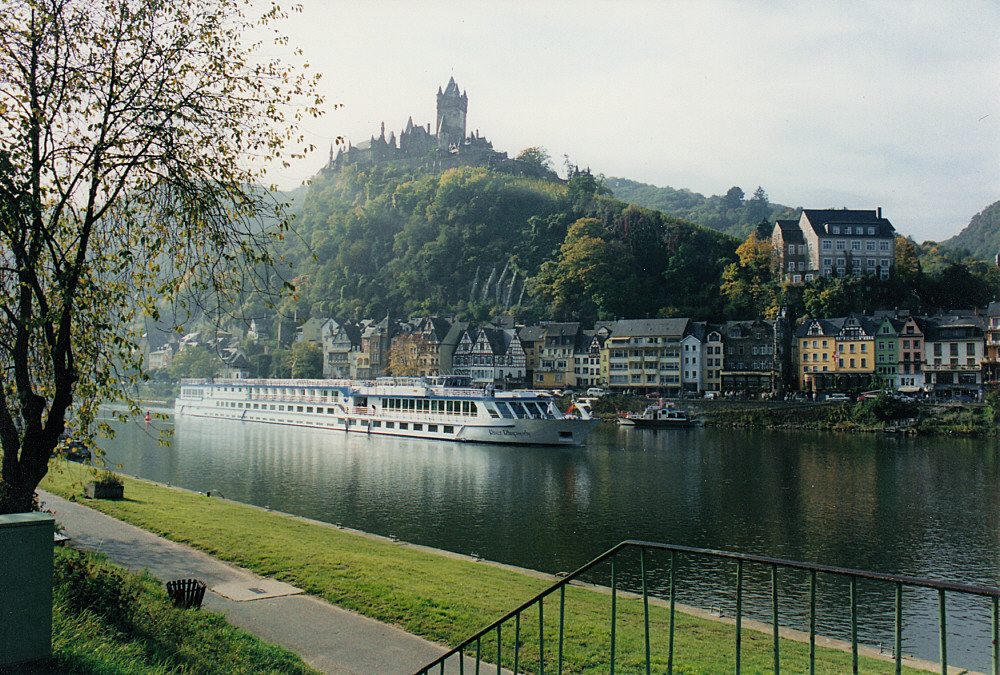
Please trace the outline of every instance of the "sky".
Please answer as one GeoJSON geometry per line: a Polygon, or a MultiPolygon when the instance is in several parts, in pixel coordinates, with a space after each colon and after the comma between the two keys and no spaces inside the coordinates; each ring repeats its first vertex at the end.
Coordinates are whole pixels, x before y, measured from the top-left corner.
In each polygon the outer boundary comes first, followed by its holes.
{"type": "Polygon", "coordinates": [[[992,0],[827,1],[791,0],[588,0],[478,1],[297,0],[302,9],[281,25],[312,69],[321,73],[327,114],[302,126],[306,137],[319,151],[269,177],[284,189],[293,187],[319,172],[338,136],[356,144],[380,133],[381,124],[398,135],[411,116],[417,125],[435,124],[437,90],[453,77],[468,96],[467,131],[477,131],[512,157],[529,146],[544,146],[561,174],[566,160],[604,175],[714,195],[739,185],[749,197],[760,185],[773,203],[810,208],[882,209],[899,233],[919,241],[951,238],[1000,196],[1000,4],[992,0]]]}

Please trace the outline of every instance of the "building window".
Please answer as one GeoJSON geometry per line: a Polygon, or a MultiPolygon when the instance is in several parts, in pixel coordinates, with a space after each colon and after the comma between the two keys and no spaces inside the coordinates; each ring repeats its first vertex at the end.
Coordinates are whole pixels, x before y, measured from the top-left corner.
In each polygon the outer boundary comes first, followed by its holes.
{"type": "Polygon", "coordinates": [[[846,241],[842,240],[838,240],[836,243],[836,249],[839,250],[845,250],[846,248],[846,241]]]}
{"type": "Polygon", "coordinates": [[[869,226],[867,230],[868,234],[871,235],[875,235],[875,227],[871,226],[869,226]]]}
{"type": "Polygon", "coordinates": [[[890,242],[888,241],[880,241],[879,244],[879,250],[882,251],[888,251],[890,248],[890,242]]]}
{"type": "Polygon", "coordinates": [[[860,251],[861,249],[861,242],[857,240],[851,242],[852,246],[851,247],[853,251],[860,251]]]}
{"type": "Polygon", "coordinates": [[[876,242],[872,241],[868,241],[867,243],[866,241],[866,250],[871,251],[875,251],[876,249],[876,242]]]}
{"type": "Polygon", "coordinates": [[[832,248],[832,242],[829,240],[824,240],[822,243],[822,249],[827,250],[831,250],[832,248]]]}

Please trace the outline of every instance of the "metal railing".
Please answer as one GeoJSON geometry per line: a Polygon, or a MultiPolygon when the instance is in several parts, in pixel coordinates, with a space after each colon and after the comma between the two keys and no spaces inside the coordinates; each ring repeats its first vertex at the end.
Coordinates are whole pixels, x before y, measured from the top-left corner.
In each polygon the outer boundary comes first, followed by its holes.
{"type": "MultiPolygon", "coordinates": [[[[743,649],[744,600],[747,594],[743,584],[747,565],[762,566],[770,572],[769,611],[774,674],[780,673],[779,596],[778,587],[779,571],[795,570],[808,576],[808,673],[816,673],[817,637],[817,582],[821,575],[847,581],[849,588],[850,653],[853,673],[859,673],[859,580],[891,585],[894,590],[892,659],[897,675],[903,671],[903,589],[908,588],[930,591],[937,596],[938,662],[942,675],[948,674],[948,656],[946,594],[981,597],[989,603],[992,643],[989,657],[993,675],[1000,675],[1000,589],[977,585],[925,579],[807,563],[775,558],[635,540],[626,540],[573,572],[465,640],[448,652],[418,671],[416,675],[451,672],[464,673],[467,666],[477,675],[482,671],[501,673],[503,668],[510,668],[513,673],[532,672],[544,675],[546,663],[555,663],[555,673],[563,673],[567,586],[605,563],[610,563],[610,647],[605,668],[613,675],[616,667],[616,629],[619,622],[618,597],[641,598],[645,673],[651,673],[650,604],[649,552],[656,551],[669,553],[667,601],[660,601],[669,611],[666,657],[666,673],[673,673],[678,582],[678,556],[707,558],[725,564],[735,563],[735,633],[732,644],[734,673],[740,674],[743,649]],[[619,556],[629,549],[638,549],[640,573],[636,593],[619,587],[620,574],[615,564],[619,556]],[[545,600],[557,595],[558,629],[545,632],[545,600]],[[522,657],[522,645],[529,639],[533,644],[532,664],[526,664],[522,657]],[[537,617],[537,635],[528,636],[521,625],[534,624],[537,617]],[[505,633],[508,637],[506,652],[502,638],[505,633]],[[484,647],[495,651],[484,653],[484,647]]],[[[658,668],[662,668],[662,655],[658,654],[658,668]]]]}

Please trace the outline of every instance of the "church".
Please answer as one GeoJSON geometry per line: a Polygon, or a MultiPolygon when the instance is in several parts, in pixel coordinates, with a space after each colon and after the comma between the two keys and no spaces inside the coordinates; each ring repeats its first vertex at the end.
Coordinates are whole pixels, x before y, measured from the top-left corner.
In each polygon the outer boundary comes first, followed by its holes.
{"type": "Polygon", "coordinates": [[[384,122],[379,137],[373,136],[367,141],[338,148],[335,154],[332,146],[326,171],[336,172],[350,165],[368,166],[378,163],[395,163],[407,166],[441,170],[458,166],[496,166],[511,162],[506,153],[495,151],[490,142],[476,133],[467,135],[466,126],[468,98],[452,77],[443,91],[439,88],[437,94],[437,113],[436,124],[433,134],[429,122],[426,127],[414,125],[412,115],[397,138],[394,131],[387,136],[384,122]]]}

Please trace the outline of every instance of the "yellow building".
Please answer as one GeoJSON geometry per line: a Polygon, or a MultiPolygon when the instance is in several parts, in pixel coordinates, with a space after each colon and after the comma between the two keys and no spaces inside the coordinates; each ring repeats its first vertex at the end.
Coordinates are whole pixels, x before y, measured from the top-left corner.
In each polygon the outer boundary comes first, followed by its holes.
{"type": "Polygon", "coordinates": [[[875,341],[877,326],[873,320],[863,316],[852,314],[846,317],[830,319],[814,319],[803,324],[797,333],[796,340],[798,352],[798,370],[800,390],[808,392],[860,391],[868,388],[876,369],[875,341]]]}

